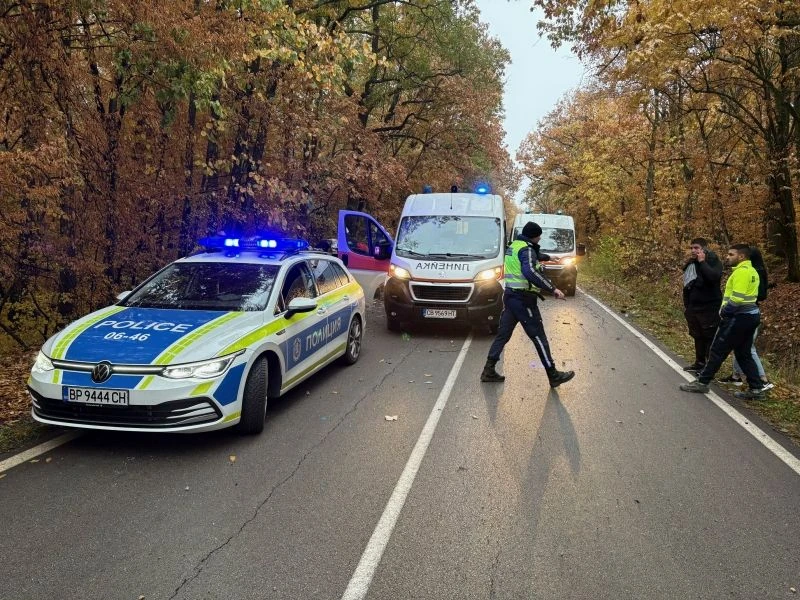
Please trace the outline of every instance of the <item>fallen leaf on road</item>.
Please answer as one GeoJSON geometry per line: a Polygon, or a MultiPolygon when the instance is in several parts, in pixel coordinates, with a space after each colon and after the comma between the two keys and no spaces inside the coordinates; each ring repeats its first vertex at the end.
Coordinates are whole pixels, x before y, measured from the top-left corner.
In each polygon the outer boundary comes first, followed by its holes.
{"type": "Polygon", "coordinates": [[[40,462],[40,459],[33,459],[28,462],[32,463],[36,463],[40,462]]]}
{"type": "Polygon", "coordinates": [[[409,380],[408,383],[414,383],[414,380],[409,380]]]}
{"type": "Polygon", "coordinates": [[[431,384],[434,382],[430,380],[428,380],[424,382],[427,384],[431,384]]]}
{"type": "Polygon", "coordinates": [[[185,486],[185,491],[189,491],[190,487],[189,489],[189,486],[185,486]]]}
{"type": "Polygon", "coordinates": [[[389,416],[391,415],[386,415],[385,418],[386,421],[396,421],[398,420],[398,416],[397,415],[389,416]]]}
{"type": "Polygon", "coordinates": [[[792,587],[790,587],[790,590],[792,593],[796,593],[797,592],[796,588],[792,587]]]}
{"type": "Polygon", "coordinates": [[[645,411],[643,410],[638,411],[642,414],[645,414],[645,411]]]}
{"type": "Polygon", "coordinates": [[[426,373],[423,375],[426,377],[432,377],[432,374],[426,373]]]}
{"type": "Polygon", "coordinates": [[[470,416],[474,419],[478,419],[478,416],[477,416],[473,414],[473,415],[470,416]]]}
{"type": "Polygon", "coordinates": [[[45,459],[46,464],[47,463],[50,463],[52,461],[52,457],[49,457],[45,459]]]}
{"type": "Polygon", "coordinates": [[[338,391],[332,391],[332,394],[338,394],[338,391]]]}
{"type": "Polygon", "coordinates": [[[237,459],[236,455],[231,455],[230,454],[229,459],[231,463],[235,463],[236,459],[237,459]]]}
{"type": "Polygon", "coordinates": [[[307,396],[310,395],[310,391],[306,391],[306,394],[307,396]]]}
{"type": "Polygon", "coordinates": [[[379,363],[380,362],[385,362],[385,359],[380,359],[379,363]]]}
{"type": "Polygon", "coordinates": [[[624,422],[620,420],[617,420],[616,423],[621,424],[624,422]]]}

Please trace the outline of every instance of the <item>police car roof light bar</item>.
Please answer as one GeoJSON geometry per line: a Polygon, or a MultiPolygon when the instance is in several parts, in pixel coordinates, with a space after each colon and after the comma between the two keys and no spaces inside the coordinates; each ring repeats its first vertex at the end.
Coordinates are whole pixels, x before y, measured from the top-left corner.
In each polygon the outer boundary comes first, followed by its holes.
{"type": "Polygon", "coordinates": [[[285,253],[295,253],[306,249],[310,246],[306,240],[294,238],[264,238],[260,237],[241,239],[243,238],[232,238],[221,236],[213,236],[200,239],[198,244],[209,251],[229,250],[227,251],[271,251],[285,253]]]}

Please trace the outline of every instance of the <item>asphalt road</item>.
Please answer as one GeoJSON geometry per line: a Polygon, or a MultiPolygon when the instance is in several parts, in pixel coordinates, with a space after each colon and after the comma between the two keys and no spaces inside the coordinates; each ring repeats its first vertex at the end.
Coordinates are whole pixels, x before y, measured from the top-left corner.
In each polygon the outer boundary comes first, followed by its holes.
{"type": "Polygon", "coordinates": [[[793,598],[792,587],[800,590],[800,476],[704,396],[678,391],[682,377],[619,323],[581,293],[565,302],[548,301],[542,306],[553,353],[561,368],[576,369],[576,379],[552,391],[531,344],[518,329],[499,368],[509,377],[504,384],[481,384],[477,379],[492,337],[461,330],[425,328],[402,336],[385,332],[381,305],[372,308],[361,360],[352,367],[333,366],[270,406],[264,433],[246,438],[227,431],[191,436],[90,433],[9,471],[0,482],[0,596],[3,600],[74,599],[341,599],[436,403],[447,401],[365,595],[372,600],[428,599],[793,598]],[[461,368],[444,395],[442,389],[469,336],[461,368]]]}

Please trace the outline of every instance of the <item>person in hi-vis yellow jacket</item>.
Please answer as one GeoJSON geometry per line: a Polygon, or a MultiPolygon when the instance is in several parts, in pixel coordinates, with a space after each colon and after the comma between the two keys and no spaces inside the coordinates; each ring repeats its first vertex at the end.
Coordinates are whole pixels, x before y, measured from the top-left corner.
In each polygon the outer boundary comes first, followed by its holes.
{"type": "Polygon", "coordinates": [[[764,398],[763,382],[760,377],[751,353],[751,346],[754,334],[760,322],[760,311],[757,304],[759,283],[759,275],[750,262],[751,248],[745,244],[734,244],[728,250],[726,262],[734,269],[727,281],[720,310],[721,321],[711,346],[708,361],[694,382],[681,384],[680,388],[684,391],[702,393],[709,391],[709,384],[725,359],[732,350],[747,379],[749,390],[734,393],[737,398],[752,399],[760,399],[764,398]]]}

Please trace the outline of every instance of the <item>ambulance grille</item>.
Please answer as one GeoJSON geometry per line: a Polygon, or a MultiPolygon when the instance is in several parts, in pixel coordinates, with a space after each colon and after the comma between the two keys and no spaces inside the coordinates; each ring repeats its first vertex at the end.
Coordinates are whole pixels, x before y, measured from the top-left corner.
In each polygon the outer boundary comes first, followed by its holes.
{"type": "Polygon", "coordinates": [[[466,302],[469,298],[473,289],[471,285],[439,285],[411,284],[412,294],[416,300],[440,302],[466,302]]]}
{"type": "Polygon", "coordinates": [[[213,401],[205,397],[171,401],[155,405],[132,405],[119,407],[115,406],[82,404],[46,398],[29,389],[33,397],[33,409],[36,415],[46,419],[66,423],[99,425],[110,427],[172,428],[216,421],[223,416],[213,401]]]}

